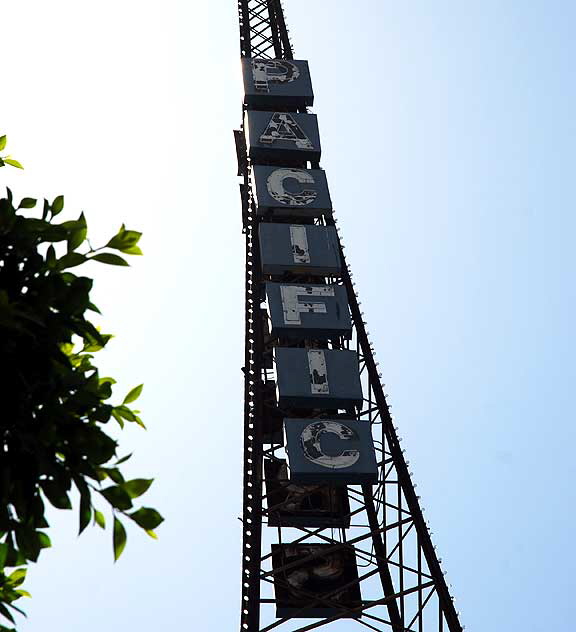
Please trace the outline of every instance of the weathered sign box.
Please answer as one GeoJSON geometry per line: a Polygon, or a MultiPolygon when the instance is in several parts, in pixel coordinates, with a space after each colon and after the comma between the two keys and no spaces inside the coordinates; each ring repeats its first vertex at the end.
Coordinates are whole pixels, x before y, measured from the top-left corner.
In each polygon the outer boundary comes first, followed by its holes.
{"type": "Polygon", "coordinates": [[[322,285],[266,283],[266,292],[271,323],[271,332],[273,336],[300,338],[312,337],[317,338],[329,338],[335,336],[351,336],[352,325],[348,307],[346,290],[344,286],[334,285],[322,285]]]}
{"type": "Polygon", "coordinates": [[[303,60],[277,60],[250,58],[242,58],[242,69],[246,104],[253,107],[266,107],[273,108],[279,106],[304,107],[313,105],[314,98],[309,70],[308,62],[303,60]]]}
{"type": "Polygon", "coordinates": [[[295,484],[288,479],[287,461],[266,459],[264,464],[269,526],[323,527],[328,526],[347,528],[350,524],[350,507],[346,487],[326,485],[295,484]]]}
{"type": "Polygon", "coordinates": [[[291,482],[306,484],[319,483],[326,483],[346,485],[376,484],[378,480],[378,471],[370,423],[362,421],[335,419],[284,419],[285,446],[288,457],[289,477],[291,482]]]}
{"type": "Polygon", "coordinates": [[[301,225],[270,223],[260,223],[259,230],[259,238],[262,270],[264,274],[278,275],[287,272],[305,274],[312,276],[340,276],[341,266],[336,229],[332,226],[301,225]]]}
{"type": "Polygon", "coordinates": [[[264,163],[268,162],[297,161],[319,161],[321,153],[320,140],[317,119],[316,115],[299,113],[263,111],[247,111],[245,119],[247,138],[248,155],[254,161],[264,163]]]}
{"type": "Polygon", "coordinates": [[[258,215],[268,213],[279,216],[300,217],[318,217],[325,213],[331,213],[332,207],[325,171],[318,169],[305,169],[286,166],[271,166],[255,165],[252,170],[252,174],[258,215]]]}
{"type": "Polygon", "coordinates": [[[362,405],[362,394],[357,353],[353,351],[320,349],[309,349],[276,347],[275,351],[278,397],[279,406],[285,408],[308,409],[312,408],[327,409],[342,409],[362,405]]]}
{"type": "Polygon", "coordinates": [[[353,613],[349,611],[361,607],[361,595],[355,555],[353,549],[344,547],[335,549],[333,544],[315,544],[272,544],[272,561],[277,617],[308,618],[322,618],[337,615],[344,618],[352,618],[359,617],[361,613],[353,613]]]}

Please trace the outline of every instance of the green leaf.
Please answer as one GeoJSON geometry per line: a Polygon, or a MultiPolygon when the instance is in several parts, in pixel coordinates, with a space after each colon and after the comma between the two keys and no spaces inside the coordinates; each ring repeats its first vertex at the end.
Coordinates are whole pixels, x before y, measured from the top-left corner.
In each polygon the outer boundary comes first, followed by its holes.
{"type": "Polygon", "coordinates": [[[14,618],[8,609],[1,602],[0,604],[0,614],[1,614],[6,618],[13,623],[15,623],[15,622],[14,618]]]}
{"type": "Polygon", "coordinates": [[[101,468],[107,474],[110,479],[118,485],[120,485],[129,493],[127,489],[126,489],[124,485],[125,481],[124,478],[119,470],[115,468],[101,468]]]}
{"type": "Polygon", "coordinates": [[[139,246],[132,246],[130,247],[121,249],[121,253],[122,252],[126,254],[137,255],[142,255],[143,253],[139,246]]]}
{"type": "Polygon", "coordinates": [[[69,236],[67,242],[68,252],[72,252],[82,244],[86,238],[87,234],[87,225],[85,217],[83,211],[79,218],[75,223],[75,228],[73,228],[69,236]]]}
{"type": "Polygon", "coordinates": [[[123,457],[116,461],[116,465],[119,465],[125,462],[131,458],[132,454],[132,453],[123,457]]]}
{"type": "Polygon", "coordinates": [[[152,530],[159,526],[165,519],[154,509],[144,507],[130,514],[129,517],[137,523],[141,527],[146,530],[152,530]]]}
{"type": "Polygon", "coordinates": [[[63,270],[69,268],[77,266],[83,263],[87,260],[86,256],[79,253],[74,252],[70,252],[57,260],[57,266],[59,270],[63,270]]]}
{"type": "Polygon", "coordinates": [[[141,384],[131,389],[124,399],[122,404],[128,404],[133,402],[138,399],[138,398],[141,394],[143,389],[144,384],[141,384]]]}
{"type": "Polygon", "coordinates": [[[113,537],[114,557],[115,561],[117,561],[125,548],[127,537],[125,529],[119,519],[115,515],[113,526],[113,537]]]}
{"type": "Polygon", "coordinates": [[[118,255],[111,253],[100,253],[90,257],[91,260],[95,260],[106,264],[124,266],[130,266],[123,258],[118,255]]]}
{"type": "Polygon", "coordinates": [[[8,554],[8,545],[5,541],[5,543],[0,543],[0,572],[1,572],[5,565],[7,556],[8,554]]]}
{"type": "MultiPolygon", "coordinates": [[[[51,541],[49,537],[46,533],[38,531],[37,533],[38,539],[40,546],[40,548],[50,548],[52,545],[51,541]]],[[[44,527],[48,527],[48,524],[45,524],[44,527]]]]}
{"type": "Polygon", "coordinates": [[[136,421],[136,415],[125,405],[115,406],[113,414],[116,413],[122,418],[132,422],[136,421]]]}
{"type": "Polygon", "coordinates": [[[70,500],[67,493],[67,490],[63,488],[57,483],[53,481],[40,481],[41,488],[47,498],[53,506],[59,509],[71,509],[72,507],[70,500]]]}
{"type": "Polygon", "coordinates": [[[5,163],[17,168],[22,169],[24,169],[20,162],[14,159],[10,158],[5,158],[3,159],[5,163]]]}
{"type": "Polygon", "coordinates": [[[135,415],[135,421],[139,426],[145,430],[147,429],[145,425],[142,421],[140,417],[137,415],[135,415]]]}
{"type": "Polygon", "coordinates": [[[141,237],[142,233],[125,229],[125,225],[123,223],[118,233],[105,245],[107,247],[119,250],[125,252],[129,249],[136,246],[141,237]]]}
{"type": "Polygon", "coordinates": [[[129,510],[132,506],[132,502],[129,495],[125,490],[118,486],[112,486],[100,491],[100,492],[113,507],[122,510],[129,510]]]}
{"type": "Polygon", "coordinates": [[[87,486],[81,490],[80,506],[79,515],[79,536],[89,524],[92,516],[92,512],[91,499],[90,492],[87,486]]]}
{"type": "Polygon", "coordinates": [[[103,529],[105,529],[105,518],[103,514],[98,510],[94,509],[94,519],[95,523],[103,529]]]}
{"type": "Polygon", "coordinates": [[[154,479],[133,479],[123,484],[122,488],[126,490],[132,499],[139,497],[147,491],[151,485],[154,479]]]}
{"type": "Polygon", "coordinates": [[[8,578],[9,583],[14,587],[21,585],[24,581],[27,573],[27,569],[23,568],[21,569],[17,569],[10,574],[8,578]]]}
{"type": "Polygon", "coordinates": [[[101,314],[101,312],[97,306],[91,302],[89,302],[88,305],[87,309],[95,312],[99,314],[101,314]]]}
{"type": "Polygon", "coordinates": [[[7,136],[6,135],[2,135],[1,137],[0,135],[0,151],[5,149],[7,140],[7,136]]]}
{"type": "Polygon", "coordinates": [[[87,228],[80,228],[73,231],[67,242],[68,252],[72,252],[77,248],[85,241],[87,234],[87,228]]]}
{"type": "Polygon", "coordinates": [[[118,423],[119,424],[121,429],[123,429],[125,424],[123,419],[121,415],[114,409],[113,409],[111,414],[118,423]]]}
{"type": "Polygon", "coordinates": [[[51,205],[52,216],[56,216],[58,214],[63,210],[64,206],[64,197],[65,196],[61,195],[55,198],[51,205]]]}
{"type": "Polygon", "coordinates": [[[50,268],[54,268],[56,264],[56,260],[55,251],[54,247],[51,244],[47,250],[46,259],[47,266],[50,268]]]}
{"type": "Polygon", "coordinates": [[[15,592],[21,597],[26,597],[31,598],[31,594],[27,591],[22,589],[19,589],[15,592]]]}
{"type": "Polygon", "coordinates": [[[37,200],[33,198],[23,198],[20,203],[19,207],[17,208],[23,208],[27,209],[35,207],[37,200]]]}

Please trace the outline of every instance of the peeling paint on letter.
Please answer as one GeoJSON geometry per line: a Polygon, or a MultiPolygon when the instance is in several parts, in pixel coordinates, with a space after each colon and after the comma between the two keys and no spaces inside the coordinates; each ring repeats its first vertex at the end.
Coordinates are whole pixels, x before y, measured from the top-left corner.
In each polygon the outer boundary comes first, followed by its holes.
{"type": "Polygon", "coordinates": [[[317,198],[317,190],[303,185],[314,185],[315,181],[311,174],[304,170],[288,168],[279,168],[270,173],[267,179],[267,185],[268,193],[277,201],[283,204],[294,206],[304,206],[312,203],[317,198]],[[293,179],[303,186],[302,191],[298,192],[291,192],[287,190],[284,185],[287,179],[293,179]]]}
{"type": "Polygon", "coordinates": [[[310,374],[311,388],[312,394],[329,394],[329,386],[328,382],[326,361],[324,351],[320,350],[308,350],[308,361],[310,374]]]}
{"type": "Polygon", "coordinates": [[[266,129],[259,139],[260,143],[267,144],[271,144],[279,140],[292,142],[300,149],[314,149],[313,144],[291,114],[287,113],[275,112],[269,122],[266,129]]]}
{"type": "Polygon", "coordinates": [[[284,321],[286,325],[302,325],[300,313],[310,313],[327,314],[326,304],[322,302],[301,301],[299,297],[311,296],[326,297],[335,296],[334,288],[329,286],[316,287],[287,285],[281,285],[280,289],[284,316],[284,321]]]}
{"type": "Polygon", "coordinates": [[[300,439],[300,443],[305,456],[310,461],[318,465],[331,469],[341,469],[350,467],[356,463],[360,457],[360,452],[356,449],[344,449],[340,455],[331,456],[324,453],[321,444],[321,436],[326,433],[335,435],[342,441],[348,441],[359,438],[356,432],[348,426],[336,421],[319,421],[310,424],[303,429],[300,439]]]}
{"type": "Polygon", "coordinates": [[[300,75],[300,71],[297,65],[287,60],[270,60],[254,59],[252,62],[252,73],[256,91],[266,93],[270,93],[270,83],[287,83],[295,81],[300,75]]]}
{"type": "Polygon", "coordinates": [[[311,260],[310,259],[309,249],[306,230],[305,226],[290,225],[290,234],[294,263],[302,263],[309,264],[311,260]]]}

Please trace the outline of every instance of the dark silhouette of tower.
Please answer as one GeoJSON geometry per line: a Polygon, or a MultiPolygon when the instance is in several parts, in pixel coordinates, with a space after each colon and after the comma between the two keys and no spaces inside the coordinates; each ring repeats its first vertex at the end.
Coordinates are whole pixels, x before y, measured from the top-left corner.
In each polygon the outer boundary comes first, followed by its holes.
{"type": "Polygon", "coordinates": [[[329,177],[320,167],[320,145],[315,116],[308,112],[313,96],[307,61],[295,60],[280,0],[239,0],[238,6],[245,92],[242,129],[235,132],[246,249],[244,463],[241,631],[260,632],[276,629],[308,631],[344,618],[350,626],[399,632],[461,632],[461,626],[423,515],[388,407],[354,287],[338,235],[328,189],[329,177]]]}

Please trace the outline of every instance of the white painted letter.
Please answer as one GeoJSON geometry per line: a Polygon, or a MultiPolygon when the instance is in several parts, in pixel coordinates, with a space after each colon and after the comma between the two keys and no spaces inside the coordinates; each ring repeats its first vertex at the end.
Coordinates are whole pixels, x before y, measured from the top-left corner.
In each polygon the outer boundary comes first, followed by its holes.
{"type": "Polygon", "coordinates": [[[340,469],[349,467],[355,464],[360,457],[360,453],[357,449],[349,450],[343,450],[341,454],[337,456],[326,455],[323,451],[321,445],[321,438],[324,433],[328,433],[336,435],[342,441],[357,439],[358,435],[348,426],[336,421],[319,421],[310,424],[303,429],[300,440],[301,446],[305,456],[308,460],[318,465],[331,469],[340,469]]]}

